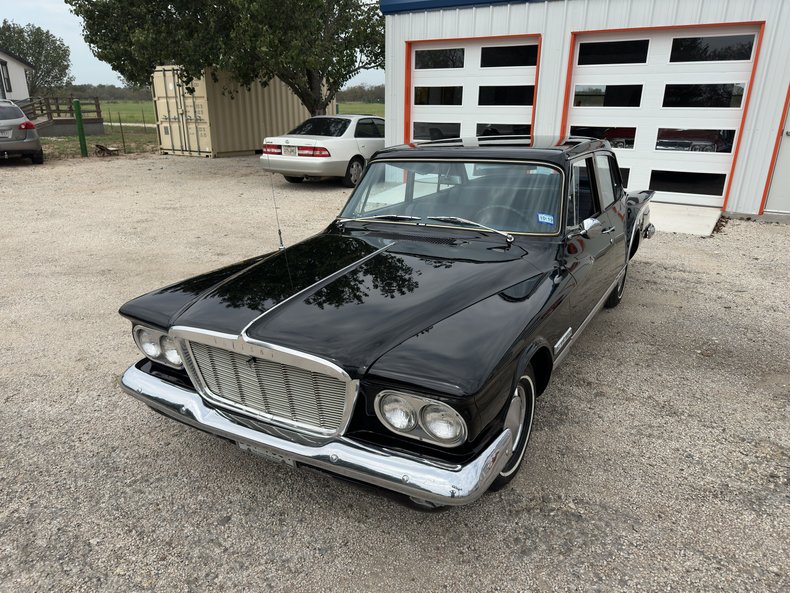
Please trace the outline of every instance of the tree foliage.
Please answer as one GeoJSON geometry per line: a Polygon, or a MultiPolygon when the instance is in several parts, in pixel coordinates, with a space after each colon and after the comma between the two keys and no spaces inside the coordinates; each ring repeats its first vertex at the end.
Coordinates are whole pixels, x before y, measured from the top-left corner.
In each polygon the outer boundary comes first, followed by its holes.
{"type": "Polygon", "coordinates": [[[32,24],[21,26],[5,19],[0,26],[0,46],[32,64],[35,68],[34,72],[28,71],[27,75],[28,89],[30,96],[47,95],[71,83],[74,79],[70,72],[70,51],[61,38],[57,37],[48,31],[32,24]]]}
{"type": "Polygon", "coordinates": [[[348,87],[337,92],[337,101],[342,102],[383,103],[385,100],[385,88],[384,84],[374,85],[361,84],[348,87]]]}
{"type": "Polygon", "coordinates": [[[376,3],[365,0],[175,0],[164,3],[157,0],[101,0],[66,0],[74,13],[83,19],[84,38],[98,58],[108,63],[130,83],[147,84],[155,67],[164,64],[182,65],[185,82],[198,77],[208,68],[226,71],[241,85],[248,86],[257,82],[266,84],[276,76],[289,87],[312,114],[324,113],[327,106],[346,82],[361,70],[382,67],[384,58],[384,21],[376,3]]]}

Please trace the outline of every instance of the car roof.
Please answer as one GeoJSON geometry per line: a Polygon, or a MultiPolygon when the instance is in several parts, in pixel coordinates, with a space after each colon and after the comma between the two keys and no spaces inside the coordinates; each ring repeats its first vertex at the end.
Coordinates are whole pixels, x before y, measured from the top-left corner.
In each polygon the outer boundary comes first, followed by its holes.
{"type": "Polygon", "coordinates": [[[380,116],[377,116],[369,114],[342,114],[330,115],[322,115],[312,116],[308,119],[329,118],[339,118],[354,119],[367,118],[384,119],[380,116]]]}
{"type": "Polygon", "coordinates": [[[383,149],[376,154],[375,158],[415,158],[426,159],[439,158],[498,159],[539,160],[562,163],[582,154],[601,149],[610,149],[609,143],[604,140],[580,137],[512,136],[483,136],[481,137],[446,139],[398,145],[383,149]]]}

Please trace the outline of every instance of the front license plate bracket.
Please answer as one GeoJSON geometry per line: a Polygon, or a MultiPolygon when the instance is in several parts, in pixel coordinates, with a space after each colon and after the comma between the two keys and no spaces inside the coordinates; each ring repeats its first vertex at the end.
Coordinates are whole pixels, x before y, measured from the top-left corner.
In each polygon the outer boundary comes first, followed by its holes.
{"type": "Polygon", "coordinates": [[[291,467],[296,467],[296,462],[286,457],[275,451],[261,447],[252,446],[242,442],[237,442],[237,446],[242,450],[272,462],[287,465],[291,467]]]}

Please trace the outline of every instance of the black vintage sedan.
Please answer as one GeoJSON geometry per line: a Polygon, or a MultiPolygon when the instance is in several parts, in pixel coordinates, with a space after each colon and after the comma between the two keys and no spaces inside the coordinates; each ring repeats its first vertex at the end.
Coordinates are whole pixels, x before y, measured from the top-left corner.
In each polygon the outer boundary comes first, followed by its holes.
{"type": "Polygon", "coordinates": [[[343,211],[323,232],[294,245],[148,293],[121,306],[120,313],[132,322],[134,339],[145,357],[124,372],[122,388],[155,410],[184,423],[229,440],[256,454],[295,466],[306,465],[397,492],[424,507],[465,504],[511,481],[522,463],[531,432],[536,397],[545,390],[553,372],[599,308],[616,306],[623,297],[629,263],[641,241],[655,232],[649,220],[649,192],[625,193],[614,154],[605,141],[581,139],[545,141],[499,137],[435,142],[384,149],[373,157],[343,211]]]}

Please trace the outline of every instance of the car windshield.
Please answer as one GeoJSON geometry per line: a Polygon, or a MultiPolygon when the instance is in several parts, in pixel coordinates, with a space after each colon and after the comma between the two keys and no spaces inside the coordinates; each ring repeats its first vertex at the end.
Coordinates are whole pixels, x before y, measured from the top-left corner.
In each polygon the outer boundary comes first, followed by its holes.
{"type": "Polygon", "coordinates": [[[291,135],[308,135],[337,137],[342,135],[347,129],[350,123],[350,119],[340,118],[331,118],[321,117],[319,118],[312,118],[305,121],[288,133],[291,135]]]}
{"type": "Polygon", "coordinates": [[[4,120],[17,119],[24,117],[23,112],[18,107],[14,106],[9,106],[0,106],[0,120],[4,120]]]}
{"type": "Polygon", "coordinates": [[[429,162],[415,161],[373,162],[341,213],[341,219],[363,219],[374,218],[390,221],[476,228],[482,225],[498,230],[518,233],[554,235],[559,232],[562,201],[562,175],[559,169],[548,165],[532,163],[468,162],[429,162]]]}

